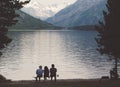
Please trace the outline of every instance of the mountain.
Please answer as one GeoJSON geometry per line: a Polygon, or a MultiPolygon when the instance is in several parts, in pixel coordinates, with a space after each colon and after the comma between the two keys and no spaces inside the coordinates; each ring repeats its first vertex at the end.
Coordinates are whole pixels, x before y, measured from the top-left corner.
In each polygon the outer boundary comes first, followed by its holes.
{"type": "Polygon", "coordinates": [[[17,24],[12,26],[12,27],[9,28],[11,29],[40,29],[53,28],[58,28],[49,23],[42,21],[39,19],[37,19],[19,10],[19,11],[16,12],[21,16],[17,19],[19,20],[17,24]]]}
{"type": "Polygon", "coordinates": [[[85,25],[94,25],[98,23],[98,20],[102,20],[100,19],[103,18],[102,14],[102,10],[105,9],[105,2],[107,1],[103,0],[78,0],[72,5],[71,5],[68,7],[64,9],[59,12],[54,16],[50,18],[49,17],[46,21],[53,24],[57,26],[67,27],[71,27],[85,25]]]}
{"type": "MultiPolygon", "coordinates": [[[[105,5],[106,1],[102,1],[102,2],[94,6],[93,6],[87,10],[85,11],[81,14],[80,13],[80,17],[79,15],[77,19],[72,21],[71,19],[72,23],[73,24],[70,23],[69,25],[73,26],[84,25],[94,25],[98,24],[98,21],[103,21],[103,10],[106,10],[106,6],[105,5]]],[[[77,16],[77,15],[76,14],[76,16],[77,16]]]]}
{"type": "Polygon", "coordinates": [[[45,5],[41,4],[41,2],[42,1],[38,0],[33,1],[35,0],[31,0],[31,2],[23,8],[22,7],[22,11],[26,13],[31,15],[32,16],[36,18],[38,18],[42,20],[46,20],[48,17],[52,17],[53,16],[62,9],[70,5],[71,3],[64,2],[60,4],[51,4],[45,5]]]}

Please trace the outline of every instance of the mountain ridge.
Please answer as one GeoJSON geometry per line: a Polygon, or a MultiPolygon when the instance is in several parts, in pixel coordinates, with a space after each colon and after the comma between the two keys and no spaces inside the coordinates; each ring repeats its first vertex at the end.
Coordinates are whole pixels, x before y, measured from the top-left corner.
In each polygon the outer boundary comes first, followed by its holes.
{"type": "MultiPolygon", "coordinates": [[[[94,16],[94,13],[93,12],[95,12],[95,11],[100,10],[98,11],[98,14],[96,14],[101,16],[102,15],[102,10],[104,10],[103,7],[105,7],[105,6],[103,6],[103,4],[105,4],[105,1],[104,0],[98,0],[96,1],[96,0],[92,0],[92,1],[87,0],[82,3],[80,3],[81,2],[81,0],[80,1],[79,0],[78,1],[76,1],[76,3],[75,3],[74,4],[60,11],[60,12],[57,13],[55,16],[53,16],[53,17],[49,18],[46,20],[47,22],[51,23],[57,26],[62,26],[62,27],[74,27],[74,26],[81,26],[81,25],[91,25],[92,24],[92,25],[95,25],[96,23],[91,23],[91,24],[90,23],[88,23],[89,21],[91,22],[91,21],[86,19],[86,17],[88,18],[88,17],[91,17],[94,16]],[[88,12],[89,14],[85,17],[86,14],[84,14],[88,12]],[[102,2],[102,7],[100,7],[102,2]],[[95,9],[99,7],[99,9],[95,9]],[[94,8],[94,10],[91,10],[92,9],[94,8]],[[91,10],[91,12],[88,11],[91,10]],[[87,4],[88,6],[86,6],[87,4]],[[84,20],[84,23],[83,23],[84,20]],[[86,4],[86,3],[88,3],[86,4]],[[76,9],[74,10],[74,9],[76,9]],[[91,14],[93,14],[91,15],[91,14]],[[99,6],[100,5],[100,6],[99,6]],[[97,6],[98,6],[98,7],[97,6]],[[101,9],[102,9],[102,10],[101,9]],[[79,21],[78,21],[79,20],[79,21]]],[[[96,21],[98,21],[98,19],[103,18],[101,17],[97,19],[96,21]]],[[[93,21],[95,21],[95,19],[93,21]]]]}
{"type": "Polygon", "coordinates": [[[8,28],[11,29],[15,30],[20,29],[26,29],[24,30],[29,29],[41,29],[54,28],[58,28],[53,25],[44,21],[42,21],[39,19],[33,17],[28,14],[23,12],[19,10],[15,12],[21,16],[18,18],[17,17],[18,22],[14,25],[8,28]]]}

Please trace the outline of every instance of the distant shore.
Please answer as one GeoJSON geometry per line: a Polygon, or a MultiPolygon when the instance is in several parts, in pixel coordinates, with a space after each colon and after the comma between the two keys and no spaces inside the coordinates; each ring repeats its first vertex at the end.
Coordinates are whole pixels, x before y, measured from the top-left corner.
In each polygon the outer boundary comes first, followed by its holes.
{"type": "Polygon", "coordinates": [[[120,87],[120,80],[116,80],[104,79],[70,79],[72,80],[67,79],[65,80],[57,80],[57,82],[51,81],[50,80],[46,81],[43,80],[39,82],[37,82],[34,80],[30,80],[16,81],[0,82],[0,87],[120,87]]]}
{"type": "Polygon", "coordinates": [[[51,28],[13,28],[8,30],[11,31],[35,31],[48,30],[86,30],[84,31],[88,30],[86,31],[91,30],[96,30],[96,29],[95,25],[83,25],[81,26],[69,27],[65,27],[51,28]]]}

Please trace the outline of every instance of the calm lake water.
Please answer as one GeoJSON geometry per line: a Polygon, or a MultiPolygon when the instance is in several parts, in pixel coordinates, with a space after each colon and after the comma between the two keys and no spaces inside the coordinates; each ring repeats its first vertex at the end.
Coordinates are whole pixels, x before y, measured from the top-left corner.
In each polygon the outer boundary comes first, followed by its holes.
{"type": "Polygon", "coordinates": [[[35,72],[39,65],[45,66],[46,64],[50,69],[51,64],[55,64],[58,70],[59,75],[58,79],[73,79],[77,78],[84,79],[95,78],[99,78],[104,75],[109,75],[109,71],[111,68],[113,64],[106,56],[101,56],[96,50],[97,45],[94,39],[97,35],[98,34],[94,31],[85,31],[69,30],[63,31],[65,30],[43,30],[39,31],[28,31],[10,32],[9,35],[13,40],[9,45],[8,47],[3,50],[2,49],[3,54],[0,58],[0,74],[4,75],[5,76],[9,79],[16,80],[28,80],[35,79],[32,77],[36,76],[35,72]]]}

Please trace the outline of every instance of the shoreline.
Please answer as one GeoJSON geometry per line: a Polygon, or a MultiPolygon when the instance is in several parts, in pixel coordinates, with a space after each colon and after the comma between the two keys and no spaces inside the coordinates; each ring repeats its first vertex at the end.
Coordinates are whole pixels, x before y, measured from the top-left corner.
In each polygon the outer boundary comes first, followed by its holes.
{"type": "Polygon", "coordinates": [[[48,80],[46,81],[42,80],[39,82],[38,80],[37,82],[34,80],[26,80],[12,81],[4,82],[0,82],[0,87],[120,87],[120,79],[116,80],[108,79],[58,79],[57,82],[52,81],[48,80]]]}

